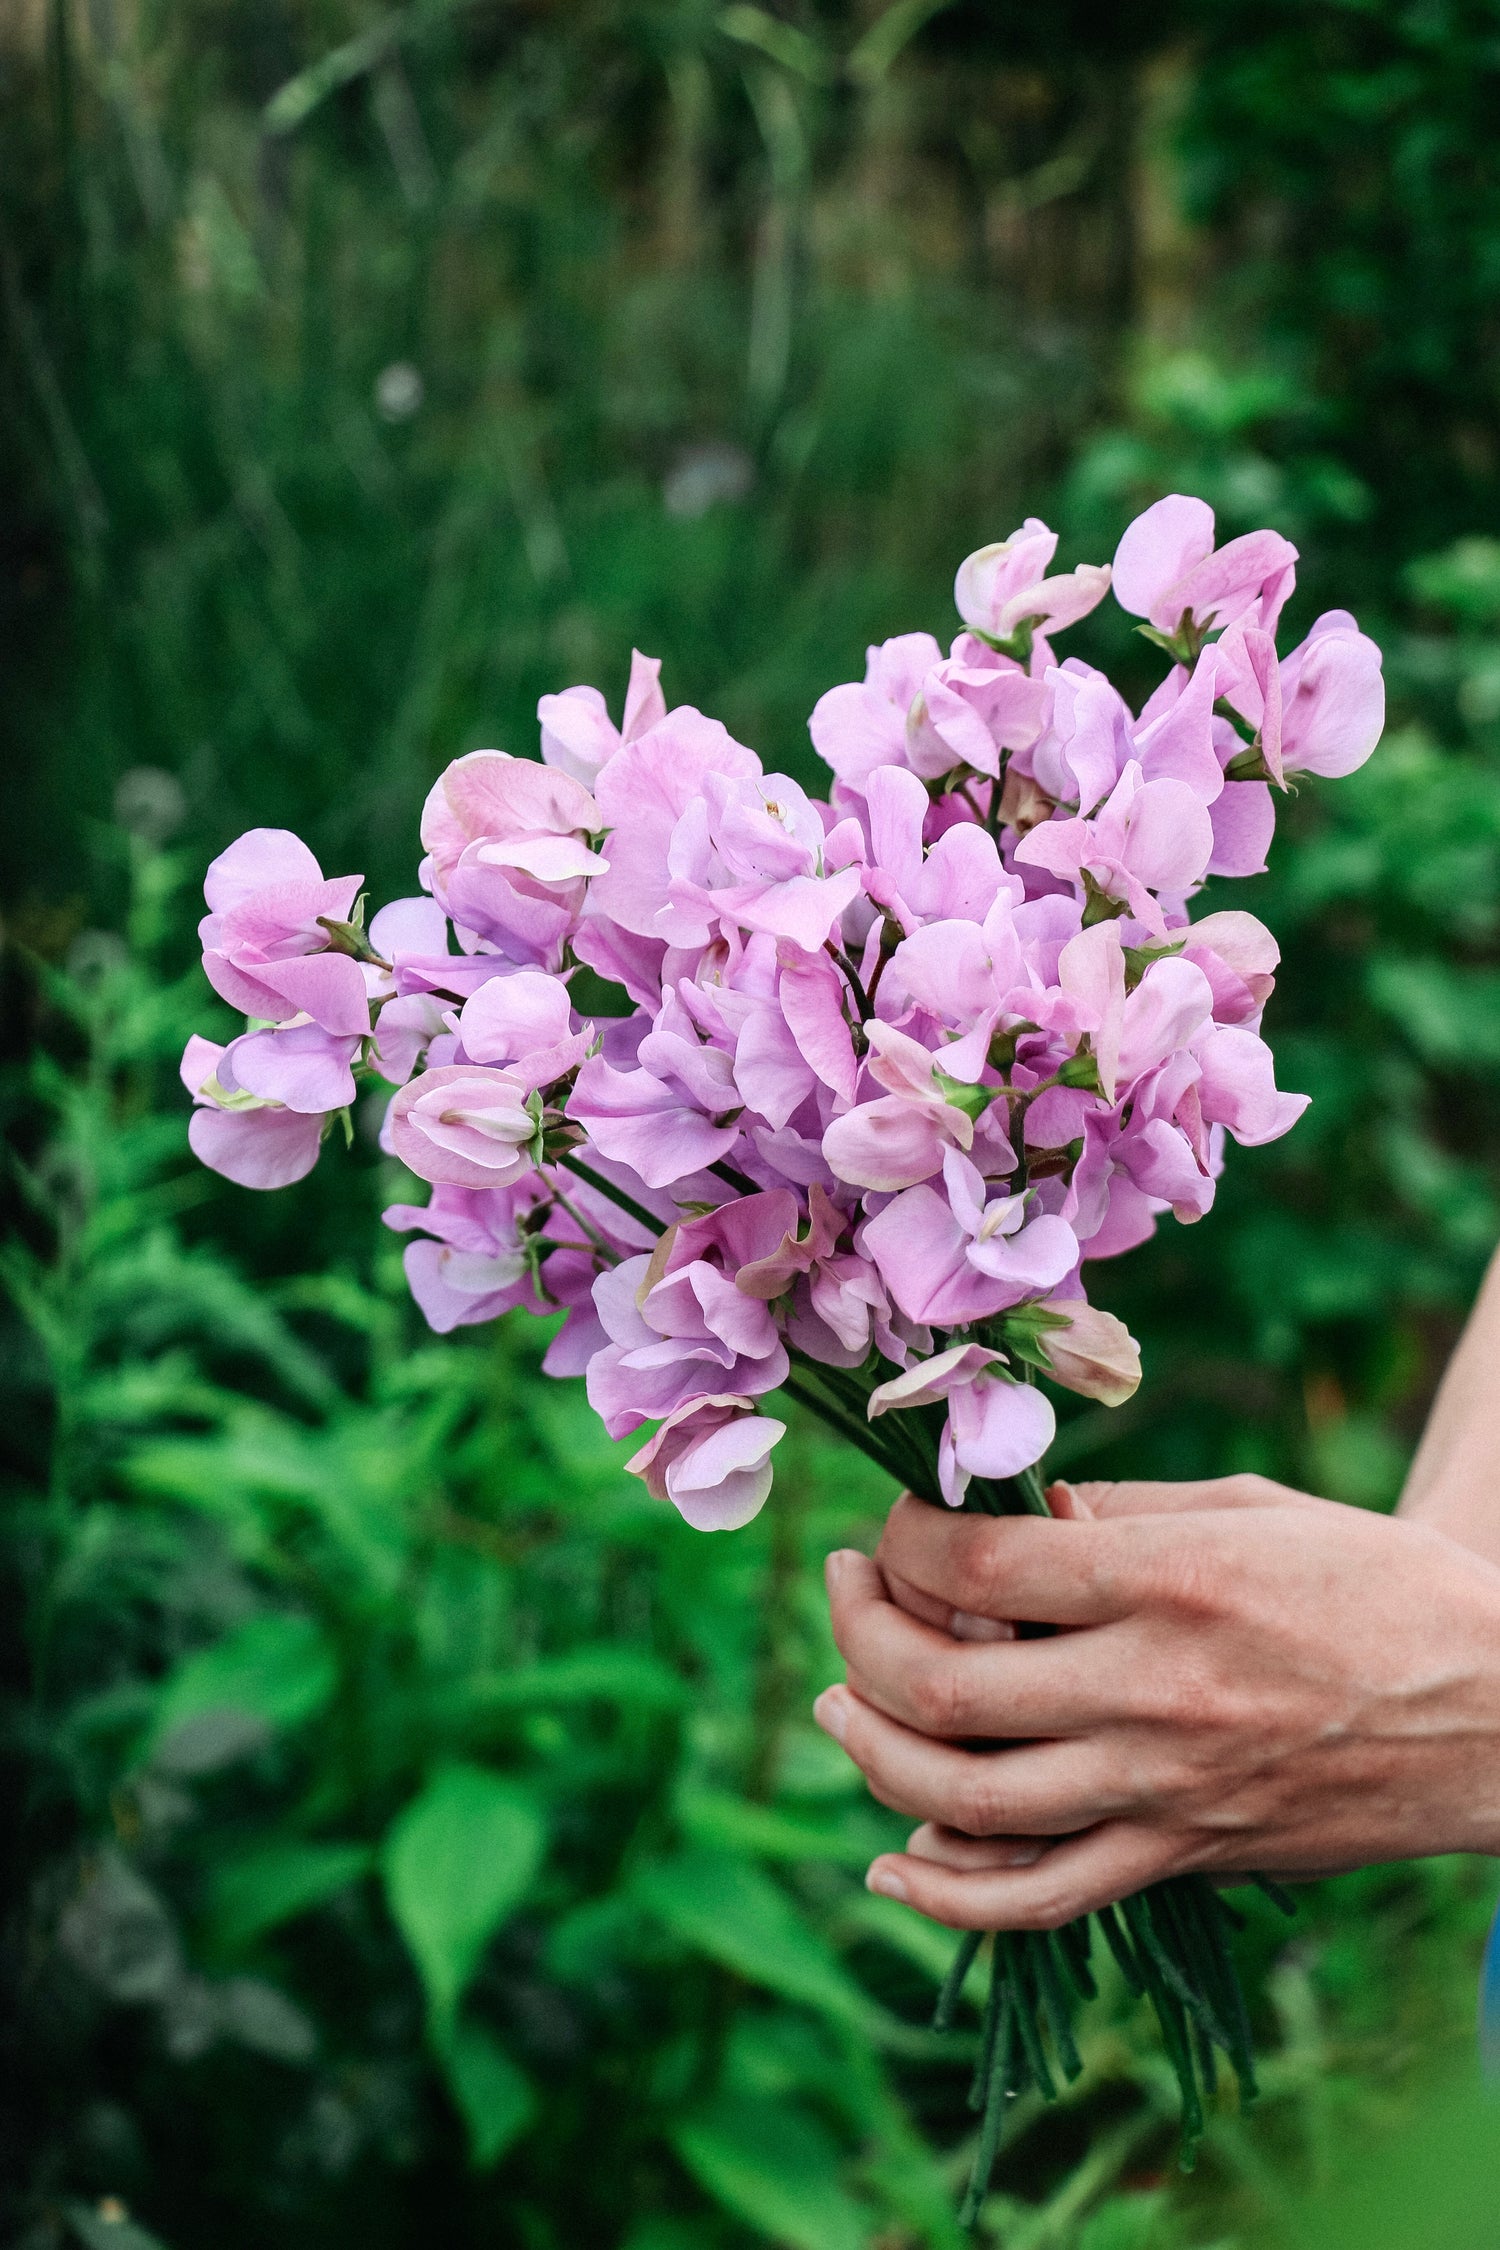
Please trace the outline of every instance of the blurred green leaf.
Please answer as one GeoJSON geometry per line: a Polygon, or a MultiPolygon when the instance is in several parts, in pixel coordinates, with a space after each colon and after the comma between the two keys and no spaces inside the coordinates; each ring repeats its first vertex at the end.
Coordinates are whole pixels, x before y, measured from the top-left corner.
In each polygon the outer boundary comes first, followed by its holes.
{"type": "Polygon", "coordinates": [[[485,1768],[457,1762],[442,1767],[390,1826],[381,1854],[389,1907],[420,1972],[440,2047],[446,2048],[458,2003],[491,1937],[525,1894],[539,1866],[545,1845],[544,1823],[531,1800],[514,1785],[485,1768]]]}
{"type": "Polygon", "coordinates": [[[673,2145],[690,2171],[719,2202],[769,2240],[790,2250],[864,2250],[870,2239],[870,2215],[839,2186],[839,2152],[827,2130],[793,2104],[744,2099],[720,2101],[691,2115],[672,2132],[673,2145]]]}
{"type": "Polygon", "coordinates": [[[696,1844],[726,1854],[742,1853],[791,1862],[825,1861],[863,1869],[885,1842],[871,1836],[866,1820],[820,1820],[700,1787],[682,1792],[676,1809],[685,1834],[696,1844]]]}
{"type": "Polygon", "coordinates": [[[623,1646],[600,1645],[502,1671],[473,1673],[447,1695],[449,1714],[457,1721],[467,1712],[477,1713],[576,1706],[600,1701],[647,1709],[674,1710],[686,1703],[690,1690],[681,1676],[645,1652],[623,1646]]]}
{"type": "Polygon", "coordinates": [[[211,1883],[209,1913],[214,1942],[220,1950],[233,1951],[334,1897],[369,1871],[375,1858],[370,1846],[354,1843],[288,1842],[273,1844],[239,1858],[218,1870],[211,1883]]]}
{"type": "Polygon", "coordinates": [[[486,2170],[496,2164],[530,2123],[537,2107],[529,2081],[485,2027],[468,2020],[458,2023],[439,2049],[444,2072],[467,2126],[471,2161],[477,2170],[486,2170]]]}
{"type": "Polygon", "coordinates": [[[692,1851],[642,1867],[633,1880],[634,1895],[681,1941],[753,1983],[784,1995],[850,2026],[868,2032],[875,2011],[824,1941],[810,1928],[782,1891],[755,1867],[722,1853],[692,1851]]]}
{"type": "Polygon", "coordinates": [[[1415,1050],[1429,1062],[1460,1071],[1491,1070],[1500,1062],[1500,970],[1456,969],[1448,964],[1411,958],[1376,958],[1369,969],[1370,992],[1377,1006],[1400,1024],[1415,1050]]]}
{"type": "MultiPolygon", "coordinates": [[[[180,1770],[205,1760],[209,1743],[198,1753],[191,1734],[206,1735],[205,1723],[233,1713],[259,1723],[267,1730],[291,1729],[312,1717],[326,1704],[336,1685],[336,1663],[315,1621],[294,1613],[272,1612],[251,1619],[222,1641],[182,1660],[162,1686],[146,1755],[175,1763],[180,1770]]],[[[251,1744],[258,1738],[254,1731],[245,1738],[251,1744]]]]}

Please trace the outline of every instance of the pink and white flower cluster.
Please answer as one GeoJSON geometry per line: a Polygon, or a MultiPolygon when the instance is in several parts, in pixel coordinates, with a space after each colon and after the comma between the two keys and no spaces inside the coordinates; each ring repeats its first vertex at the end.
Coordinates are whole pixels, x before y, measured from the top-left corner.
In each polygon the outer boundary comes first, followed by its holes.
{"type": "Polygon", "coordinates": [[[1274,640],[1296,550],[1269,530],[1218,545],[1205,503],[1172,495],[1130,525],[1113,562],[1113,592],[1172,666],[1138,714],[1100,671],[1051,647],[1111,586],[1104,566],[1048,575],[1057,539],[1037,520],[964,561],[954,589],[963,626],[948,652],[919,632],[869,650],[864,680],[830,689],[809,722],[832,787],[816,799],[692,707],[667,708],[654,661],[635,656],[621,728],[590,686],[541,699],[541,761],[480,749],[451,763],[423,807],[421,892],[362,922],[359,877],[331,879],[288,831],[252,830],[207,871],[204,969],[249,1028],[223,1048],[195,1037],[183,1058],[197,1154],[245,1186],[276,1187],[304,1176],[362,1076],[391,1084],[384,1144],[432,1193],[389,1210],[418,1304],[440,1332],[521,1307],[567,1314],[546,1356],[549,1373],[578,1373],[612,1437],[656,1426],[629,1465],[695,1525],[736,1526],[763,1504],[782,1427],[760,1404],[787,1383],[901,1463],[925,1448],[953,1505],[974,1479],[1011,1479],[1041,1459],[1055,1422],[1037,1375],[1116,1404],[1140,1375],[1130,1337],[1085,1297],[1084,1268],[1144,1241],[1164,1213],[1195,1221],[1211,1206],[1226,1137],[1254,1146],[1287,1132],[1306,1102],[1279,1089],[1260,1025],[1279,955],[1268,930],[1243,910],[1189,911],[1209,878],[1260,871],[1288,776],[1348,773],[1370,755],[1384,723],[1380,653],[1344,612],[1327,613],[1286,658],[1274,640]]]}

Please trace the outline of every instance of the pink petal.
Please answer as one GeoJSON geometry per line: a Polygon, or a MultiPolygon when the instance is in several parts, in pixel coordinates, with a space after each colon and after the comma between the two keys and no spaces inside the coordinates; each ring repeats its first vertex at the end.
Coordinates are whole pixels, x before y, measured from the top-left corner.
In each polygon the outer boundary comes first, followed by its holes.
{"type": "Polygon", "coordinates": [[[1055,1435],[1057,1420],[1049,1399],[1033,1385],[996,1378],[983,1378],[949,1397],[949,1422],[956,1461],[970,1474],[992,1478],[1011,1478],[1040,1459],[1055,1435]]]}
{"type": "Polygon", "coordinates": [[[195,1109],[189,1121],[188,1138],[195,1155],[209,1168],[243,1187],[264,1190],[281,1188],[302,1179],[315,1167],[321,1145],[322,1119],[277,1109],[232,1111],[203,1107],[195,1109]]]}
{"type": "Polygon", "coordinates": [[[244,833],[210,864],[205,874],[204,896],[212,913],[224,914],[268,885],[290,883],[322,883],[321,867],[308,847],[291,832],[283,829],[257,828],[244,833]]]}
{"type": "Polygon", "coordinates": [[[1215,521],[1213,511],[1203,500],[1173,493],[1154,504],[1132,522],[1122,537],[1113,561],[1113,585],[1116,599],[1128,613],[1147,618],[1163,594],[1213,551],[1215,521]]]}
{"type": "Polygon", "coordinates": [[[284,1002],[289,1012],[307,1014],[326,1031],[351,1036],[367,1035],[370,1028],[368,995],[360,964],[346,954],[322,953],[254,965],[253,977],[284,1002]]]}

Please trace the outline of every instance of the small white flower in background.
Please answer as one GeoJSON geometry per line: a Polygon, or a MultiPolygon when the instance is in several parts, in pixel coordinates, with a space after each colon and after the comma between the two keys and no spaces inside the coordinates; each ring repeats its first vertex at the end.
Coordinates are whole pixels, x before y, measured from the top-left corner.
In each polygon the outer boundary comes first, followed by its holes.
{"type": "Polygon", "coordinates": [[[113,811],[119,825],[149,844],[159,845],[180,827],[186,812],[185,796],[177,777],[163,769],[147,765],[128,769],[118,780],[113,797],[113,811]]]}
{"type": "Polygon", "coordinates": [[[754,462],[743,448],[723,442],[712,442],[687,447],[679,454],[665,476],[662,489],[663,506],[669,515],[688,521],[703,516],[714,504],[742,499],[754,483],[754,462]]]}
{"type": "Polygon", "coordinates": [[[376,410],[385,421],[396,423],[410,419],[421,409],[425,395],[425,386],[421,373],[415,365],[406,361],[396,361],[381,370],[375,381],[374,392],[376,410]]]}

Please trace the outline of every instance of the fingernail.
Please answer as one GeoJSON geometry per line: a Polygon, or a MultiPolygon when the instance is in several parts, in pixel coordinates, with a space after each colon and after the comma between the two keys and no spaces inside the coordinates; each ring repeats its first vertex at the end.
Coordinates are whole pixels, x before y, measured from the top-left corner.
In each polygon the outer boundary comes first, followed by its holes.
{"type": "Polygon", "coordinates": [[[842,1744],[847,1730],[848,1714],[846,1699],[841,1688],[831,1687],[820,1694],[813,1704],[813,1715],[816,1723],[838,1742],[842,1744]]]}
{"type": "Polygon", "coordinates": [[[866,1877],[866,1887],[872,1893],[903,1902],[908,1898],[907,1885],[894,1869],[878,1861],[870,1867],[866,1877]]]}
{"type": "Polygon", "coordinates": [[[992,1642],[1015,1638],[1015,1628],[1010,1622],[956,1610],[950,1616],[949,1630],[952,1637],[969,1642],[992,1642]]]}
{"type": "Polygon", "coordinates": [[[847,1550],[834,1550],[827,1555],[825,1562],[825,1580],[830,1590],[834,1589],[847,1569],[851,1551],[847,1550]]]}

